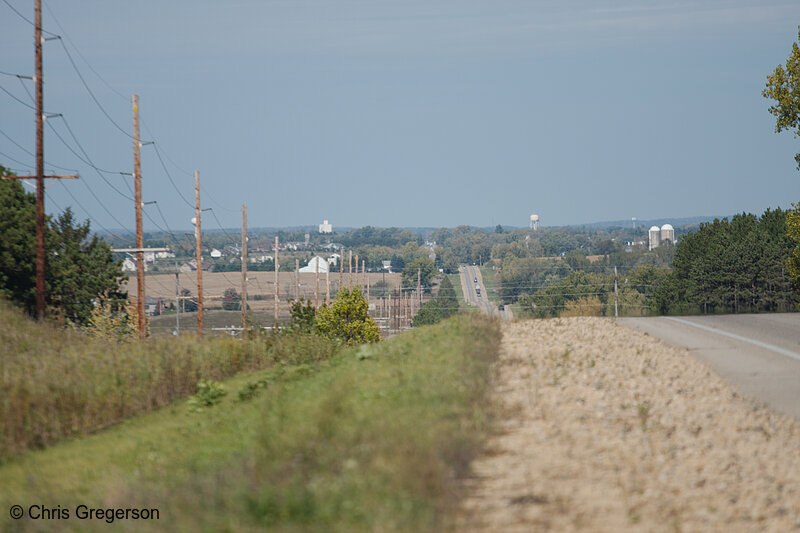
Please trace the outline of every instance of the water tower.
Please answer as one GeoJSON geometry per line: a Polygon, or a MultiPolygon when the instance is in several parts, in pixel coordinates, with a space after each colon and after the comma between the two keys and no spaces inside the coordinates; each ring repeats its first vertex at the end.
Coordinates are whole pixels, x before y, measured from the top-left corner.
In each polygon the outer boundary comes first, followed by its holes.
{"type": "Polygon", "coordinates": [[[531,214],[530,217],[530,229],[534,231],[538,229],[539,215],[537,214],[531,214]]]}

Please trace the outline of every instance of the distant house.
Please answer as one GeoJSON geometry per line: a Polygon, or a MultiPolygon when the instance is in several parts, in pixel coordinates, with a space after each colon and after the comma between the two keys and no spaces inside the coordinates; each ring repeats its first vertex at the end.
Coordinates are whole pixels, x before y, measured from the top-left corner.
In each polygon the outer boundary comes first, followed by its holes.
{"type": "Polygon", "coordinates": [[[299,269],[300,273],[317,273],[317,266],[319,272],[322,273],[328,272],[329,268],[329,265],[327,260],[319,256],[315,256],[309,261],[308,265],[299,269]]]}
{"type": "Polygon", "coordinates": [[[219,250],[215,248],[213,248],[210,253],[211,258],[216,259],[221,258],[222,256],[222,252],[219,250]]]}
{"type": "Polygon", "coordinates": [[[187,262],[188,263],[184,263],[178,267],[178,271],[181,273],[188,273],[193,271],[196,270],[196,263],[193,265],[187,262]]]}
{"type": "Polygon", "coordinates": [[[332,225],[327,221],[329,220],[324,220],[322,224],[319,224],[319,228],[318,232],[321,234],[331,234],[332,232],[332,225]]]}
{"type": "Polygon", "coordinates": [[[122,265],[122,271],[127,273],[136,272],[137,267],[136,266],[136,261],[131,258],[124,258],[122,265]]]}
{"type": "Polygon", "coordinates": [[[248,258],[249,262],[254,263],[263,263],[269,261],[273,261],[273,256],[271,255],[261,254],[258,254],[251,256],[248,258]]]}

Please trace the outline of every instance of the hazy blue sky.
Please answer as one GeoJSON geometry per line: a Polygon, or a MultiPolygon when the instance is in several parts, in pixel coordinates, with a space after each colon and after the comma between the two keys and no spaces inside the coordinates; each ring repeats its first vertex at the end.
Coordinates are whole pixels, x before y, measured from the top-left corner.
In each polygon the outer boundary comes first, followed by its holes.
{"type": "MultiPolygon", "coordinates": [[[[755,212],[800,200],[800,178],[793,157],[800,144],[790,133],[777,134],[761,93],[767,74],[785,59],[798,35],[800,1],[760,0],[646,1],[395,0],[105,1],[49,2],[44,12],[44,29],[70,37],[66,43],[84,77],[113,120],[131,132],[130,93],[139,94],[144,140],[155,139],[176,184],[193,205],[193,169],[200,169],[203,207],[211,207],[224,227],[239,227],[241,203],[248,203],[249,226],[315,225],[327,217],[335,226],[383,226],[526,225],[529,213],[539,213],[545,226],[637,217],[641,219],[755,212]]],[[[111,171],[132,171],[132,142],[101,113],[79,80],[57,40],[45,43],[45,108],[62,114],[95,164],[111,171]]],[[[79,170],[82,182],[55,183],[48,189],[49,211],[72,204],[77,214],[109,228],[134,227],[133,205],[66,149],[52,131],[46,127],[46,158],[50,163],[79,170]]],[[[33,70],[33,29],[3,1],[33,19],[33,0],[0,0],[0,72],[31,74],[33,70]]],[[[193,212],[171,185],[151,146],[142,147],[144,201],[157,200],[172,230],[187,229],[193,212]]],[[[33,112],[0,90],[0,130],[32,152],[34,148],[33,112]]],[[[34,159],[0,134],[0,163],[24,171],[34,159]]],[[[0,86],[26,102],[28,97],[18,79],[0,74],[0,86]]],[[[105,177],[127,195],[131,178],[113,174],[105,177]]],[[[66,141],[72,142],[62,120],[49,120],[66,141]]],[[[145,209],[163,227],[159,213],[150,205],[145,209]]],[[[206,214],[203,227],[213,229],[217,222],[206,214]]]]}

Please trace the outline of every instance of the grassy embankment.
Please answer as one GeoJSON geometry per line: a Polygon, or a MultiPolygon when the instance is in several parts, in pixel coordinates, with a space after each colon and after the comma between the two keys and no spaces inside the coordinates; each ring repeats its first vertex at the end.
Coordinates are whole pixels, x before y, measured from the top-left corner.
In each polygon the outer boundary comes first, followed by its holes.
{"type": "MultiPolygon", "coordinates": [[[[229,394],[217,405],[192,413],[185,402],[177,402],[156,412],[135,417],[108,430],[16,457],[0,467],[2,520],[6,525],[8,505],[39,503],[72,507],[80,502],[95,507],[154,507],[160,510],[159,530],[254,530],[267,526],[281,531],[438,530],[446,526],[455,511],[460,479],[487,432],[487,401],[489,365],[496,357],[500,337],[497,324],[481,317],[460,316],[439,325],[416,330],[380,344],[343,351],[324,361],[309,362],[304,348],[296,346],[266,370],[241,374],[225,383],[229,394]]],[[[71,520],[58,522],[16,522],[12,525],[26,530],[51,529],[56,525],[70,529],[107,528],[106,522],[71,520]]]]}
{"type": "Polygon", "coordinates": [[[449,279],[455,291],[459,304],[460,309],[464,310],[466,304],[463,293],[460,274],[445,274],[449,279]]]}

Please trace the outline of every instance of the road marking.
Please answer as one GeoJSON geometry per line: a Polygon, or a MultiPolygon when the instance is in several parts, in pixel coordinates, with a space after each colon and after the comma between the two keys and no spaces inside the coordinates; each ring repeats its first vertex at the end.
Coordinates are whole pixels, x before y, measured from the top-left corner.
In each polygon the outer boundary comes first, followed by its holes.
{"type": "Polygon", "coordinates": [[[781,354],[800,361],[800,354],[766,343],[711,327],[694,323],[690,321],[672,317],[662,317],[670,320],[729,337],[737,340],[755,345],[781,354]]]}

